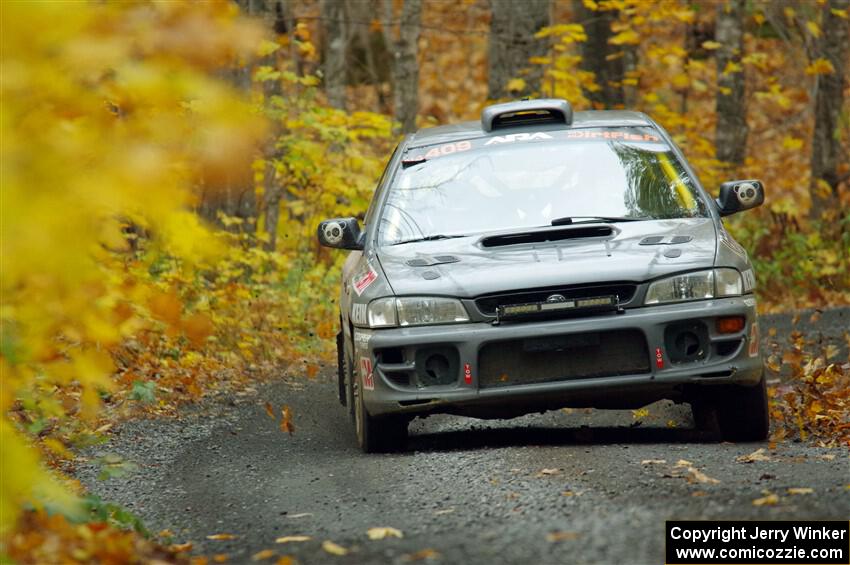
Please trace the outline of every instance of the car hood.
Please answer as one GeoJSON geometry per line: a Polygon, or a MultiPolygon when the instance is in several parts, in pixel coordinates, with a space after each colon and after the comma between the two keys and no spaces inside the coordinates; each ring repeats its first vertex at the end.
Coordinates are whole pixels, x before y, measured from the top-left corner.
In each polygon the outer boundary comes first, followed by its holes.
{"type": "MultiPolygon", "coordinates": [[[[712,218],[690,218],[601,224],[614,230],[609,236],[571,239],[549,242],[484,247],[480,241],[492,234],[380,247],[378,254],[380,263],[395,295],[427,294],[472,298],[488,293],[542,287],[615,281],[629,281],[640,282],[676,272],[713,266],[716,252],[716,230],[712,218]]],[[[588,227],[583,224],[565,227],[569,229],[588,227]]]]}

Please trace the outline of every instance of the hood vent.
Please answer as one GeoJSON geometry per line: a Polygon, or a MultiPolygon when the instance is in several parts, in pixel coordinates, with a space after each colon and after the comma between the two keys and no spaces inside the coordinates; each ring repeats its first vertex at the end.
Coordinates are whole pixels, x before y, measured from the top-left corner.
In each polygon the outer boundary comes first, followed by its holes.
{"type": "Polygon", "coordinates": [[[592,227],[587,227],[515,233],[490,236],[481,240],[481,245],[486,248],[522,244],[552,242],[573,239],[607,237],[613,235],[613,229],[609,226],[596,226],[592,227]]]}

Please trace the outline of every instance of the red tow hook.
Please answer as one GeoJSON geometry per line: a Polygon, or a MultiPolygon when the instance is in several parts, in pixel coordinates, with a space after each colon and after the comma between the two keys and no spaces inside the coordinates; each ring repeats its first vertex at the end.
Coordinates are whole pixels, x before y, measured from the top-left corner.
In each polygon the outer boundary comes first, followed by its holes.
{"type": "Polygon", "coordinates": [[[464,380],[465,384],[472,384],[472,378],[471,367],[469,363],[465,363],[464,366],[464,380]]]}
{"type": "Polygon", "coordinates": [[[663,369],[664,367],[664,361],[661,348],[657,347],[655,351],[656,365],[658,369],[663,369]]]}

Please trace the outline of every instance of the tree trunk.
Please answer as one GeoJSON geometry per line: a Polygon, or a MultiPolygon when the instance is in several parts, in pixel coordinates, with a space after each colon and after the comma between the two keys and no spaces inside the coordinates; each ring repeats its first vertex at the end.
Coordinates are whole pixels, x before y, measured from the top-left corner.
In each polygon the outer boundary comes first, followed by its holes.
{"type": "Polygon", "coordinates": [[[510,96],[518,98],[540,92],[542,69],[539,65],[528,64],[531,57],[544,57],[548,51],[548,45],[546,41],[533,38],[537,32],[550,24],[549,0],[490,0],[491,18],[488,51],[488,99],[495,100],[510,96]],[[526,83],[522,89],[507,89],[510,79],[521,78],[526,83]]]}
{"type": "MultiPolygon", "coordinates": [[[[595,92],[585,91],[585,95],[596,108],[622,108],[625,104],[625,97],[622,82],[624,78],[624,58],[635,57],[636,53],[626,53],[635,49],[631,46],[613,46],[608,41],[612,37],[611,24],[617,20],[617,12],[613,10],[592,10],[585,6],[583,0],[574,0],[573,4],[578,22],[583,24],[588,40],[581,44],[581,69],[594,73],[596,84],[601,88],[595,92]]],[[[630,63],[635,63],[630,59],[630,63]]]]}
{"type": "Polygon", "coordinates": [[[820,218],[825,210],[829,209],[837,199],[840,181],[839,176],[839,161],[842,156],[840,139],[838,135],[839,117],[843,103],[844,86],[848,65],[848,43],[850,43],[850,33],[848,21],[833,13],[832,10],[850,10],[850,0],[829,0],[823,7],[822,34],[817,46],[818,56],[827,59],[835,70],[831,73],[817,75],[815,102],[815,123],[812,146],[811,169],[811,199],[810,218],[815,219],[820,218]]]}
{"type": "Polygon", "coordinates": [[[715,137],[716,155],[719,160],[737,166],[743,164],[746,153],[748,129],[746,118],[745,78],[743,70],[736,72],[725,72],[728,64],[735,64],[740,66],[744,48],[744,35],[743,31],[745,11],[745,0],[728,0],[717,5],[717,12],[715,38],[721,45],[716,52],[718,90],[716,100],[717,123],[715,137]]]}
{"type": "Polygon", "coordinates": [[[323,69],[323,78],[325,89],[330,105],[336,108],[345,109],[346,97],[346,54],[349,36],[347,23],[345,15],[345,0],[321,0],[321,12],[324,32],[323,49],[324,64],[323,69]]]}
{"type": "Polygon", "coordinates": [[[398,26],[398,38],[393,37],[392,22],[394,13],[392,0],[385,0],[385,22],[383,26],[387,48],[391,55],[391,70],[393,90],[393,107],[395,120],[400,123],[401,133],[409,133],[416,130],[416,119],[418,111],[418,94],[419,86],[418,45],[421,29],[422,0],[404,0],[398,26]]]}

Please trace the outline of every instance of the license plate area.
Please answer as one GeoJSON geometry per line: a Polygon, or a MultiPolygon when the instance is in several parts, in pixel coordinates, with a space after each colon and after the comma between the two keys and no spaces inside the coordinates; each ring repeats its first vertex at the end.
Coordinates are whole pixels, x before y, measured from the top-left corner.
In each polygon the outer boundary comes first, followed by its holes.
{"type": "Polygon", "coordinates": [[[580,334],[572,334],[555,336],[534,338],[528,338],[523,341],[523,351],[528,353],[558,351],[563,351],[573,349],[578,349],[597,346],[600,344],[600,337],[598,332],[591,332],[580,334]]]}

